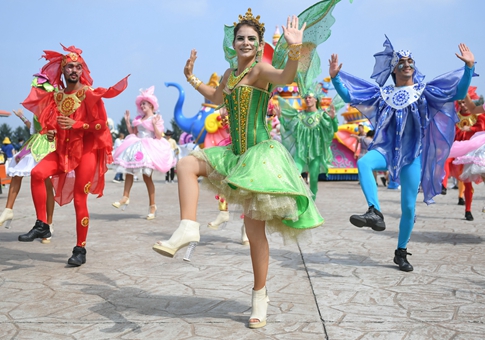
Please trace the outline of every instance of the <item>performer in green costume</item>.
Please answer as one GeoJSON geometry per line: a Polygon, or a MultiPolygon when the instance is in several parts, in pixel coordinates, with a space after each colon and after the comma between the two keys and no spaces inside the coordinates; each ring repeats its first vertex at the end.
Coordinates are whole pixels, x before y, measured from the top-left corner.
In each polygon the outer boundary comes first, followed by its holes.
{"type": "MultiPolygon", "coordinates": [[[[41,134],[42,127],[34,114],[32,123],[25,117],[21,109],[12,112],[21,119],[30,131],[31,135],[29,139],[24,143],[22,147],[12,160],[7,170],[7,174],[12,178],[10,185],[5,208],[0,217],[0,226],[5,223],[5,227],[9,228],[14,216],[13,211],[13,207],[21,187],[23,177],[30,176],[31,170],[49,153],[56,149],[55,142],[49,142],[46,134],[41,134]]],[[[54,197],[52,183],[49,177],[45,182],[47,193],[47,219],[52,233],[53,231],[52,222],[54,207],[54,197]]],[[[48,81],[45,75],[39,74],[34,74],[35,78],[32,82],[32,86],[44,89],[47,92],[52,92],[56,90],[48,81]]],[[[41,243],[50,243],[50,237],[41,239],[41,243]]]]}
{"type": "Polygon", "coordinates": [[[330,14],[338,0],[320,2],[306,10],[298,17],[289,17],[282,37],[276,49],[272,65],[256,61],[263,48],[264,24],[260,23],[259,17],[253,17],[250,8],[233,28],[226,28],[225,51],[232,67],[225,72],[219,87],[215,89],[203,83],[193,75],[193,67],[197,54],[193,49],[184,70],[187,79],[204,97],[217,104],[224,104],[227,110],[232,141],[231,145],[206,149],[183,158],[177,166],[179,196],[182,222],[168,241],[159,241],[152,248],[162,255],[172,257],[180,249],[190,244],[195,245],[200,240],[199,225],[196,221],[199,176],[207,177],[209,184],[215,192],[224,194],[228,202],[242,204],[244,211],[244,220],[249,241],[254,275],[254,285],[252,295],[252,312],[249,322],[249,328],[258,328],[266,325],[267,295],[265,287],[269,261],[269,249],[265,228],[279,231],[287,238],[296,238],[304,230],[322,225],[323,221],[291,156],[282,144],[271,139],[266,123],[266,111],[273,84],[286,84],[292,82],[298,68],[306,65],[319,42],[323,41],[330,35],[325,33],[334,21],[330,14]],[[305,22],[300,28],[299,22],[305,22]],[[304,32],[306,25],[310,28],[304,32]]]}
{"type": "Polygon", "coordinates": [[[305,100],[306,108],[302,111],[298,111],[281,98],[279,100],[279,107],[276,112],[280,117],[282,143],[291,154],[300,172],[308,172],[310,180],[310,189],[312,193],[312,198],[315,200],[318,189],[318,178],[320,173],[328,173],[328,169],[333,160],[333,155],[330,148],[334,135],[338,128],[338,121],[335,115],[335,108],[333,104],[328,109],[321,109],[319,104],[322,96],[322,87],[315,81],[320,71],[320,60],[317,53],[314,53],[310,66],[306,72],[298,72],[297,81],[301,97],[305,100]]]}

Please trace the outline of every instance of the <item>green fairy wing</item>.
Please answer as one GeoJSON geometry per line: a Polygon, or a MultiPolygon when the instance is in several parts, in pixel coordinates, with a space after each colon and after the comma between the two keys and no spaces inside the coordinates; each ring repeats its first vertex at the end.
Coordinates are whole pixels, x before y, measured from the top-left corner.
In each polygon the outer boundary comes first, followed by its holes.
{"type": "Polygon", "coordinates": [[[321,65],[319,56],[316,50],[312,55],[310,61],[306,70],[298,70],[297,73],[296,80],[299,88],[299,92],[303,99],[307,94],[312,93],[319,96],[321,89],[318,85],[317,79],[321,71],[321,65]]]}
{"type": "Polygon", "coordinates": [[[228,61],[230,65],[230,68],[234,69],[237,68],[237,56],[235,50],[233,49],[234,31],[234,26],[230,26],[226,25],[224,27],[224,33],[223,48],[225,56],[226,61],[228,61]]]}
{"type": "Polygon", "coordinates": [[[335,112],[339,112],[346,104],[341,97],[337,94],[333,97],[332,102],[332,104],[335,108],[335,112]]]}
{"type": "MultiPolygon", "coordinates": [[[[335,22],[332,12],[336,4],[342,0],[325,0],[319,2],[305,10],[298,17],[301,26],[305,21],[307,25],[303,34],[303,44],[298,69],[298,73],[303,74],[307,72],[317,72],[309,69],[312,64],[317,67],[317,63],[312,62],[313,56],[315,54],[317,46],[327,40],[331,34],[330,28],[335,22]]],[[[272,64],[276,69],[283,69],[286,65],[288,50],[288,45],[283,34],[279,40],[275,48],[272,64]]],[[[318,73],[320,73],[320,66],[318,61],[318,73]]]]}

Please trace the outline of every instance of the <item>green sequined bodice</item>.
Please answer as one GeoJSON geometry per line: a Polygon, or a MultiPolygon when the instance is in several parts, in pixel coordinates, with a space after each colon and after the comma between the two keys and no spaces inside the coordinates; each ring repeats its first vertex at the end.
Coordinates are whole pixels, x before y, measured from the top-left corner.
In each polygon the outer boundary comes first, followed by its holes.
{"type": "Polygon", "coordinates": [[[254,87],[242,85],[244,86],[238,86],[229,94],[224,91],[224,102],[228,113],[233,152],[237,155],[243,154],[247,149],[263,141],[270,139],[270,134],[267,128],[266,119],[266,115],[269,96],[268,92],[254,87]]]}

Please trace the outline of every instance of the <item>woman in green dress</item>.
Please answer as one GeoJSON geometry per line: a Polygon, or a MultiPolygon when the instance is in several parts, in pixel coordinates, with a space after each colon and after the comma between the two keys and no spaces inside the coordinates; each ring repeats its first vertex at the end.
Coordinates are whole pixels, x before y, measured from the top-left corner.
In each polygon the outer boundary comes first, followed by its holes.
{"type": "MultiPolygon", "coordinates": [[[[55,150],[55,142],[48,142],[46,134],[40,134],[41,127],[35,116],[32,123],[23,115],[22,109],[12,111],[23,121],[32,134],[19,151],[14,157],[7,170],[7,174],[12,178],[10,185],[5,209],[0,216],[0,226],[5,223],[5,227],[9,229],[12,220],[14,216],[13,211],[14,204],[20,190],[23,177],[30,176],[30,172],[38,163],[42,159],[49,153],[55,150]]],[[[47,192],[47,221],[52,230],[52,222],[54,207],[54,197],[53,190],[50,178],[45,181],[47,192]]],[[[42,238],[41,243],[50,243],[50,238],[42,238]]]]}
{"type": "Polygon", "coordinates": [[[232,44],[237,58],[237,68],[226,70],[220,85],[217,89],[204,84],[193,75],[193,66],[197,57],[196,50],[192,51],[184,69],[187,79],[204,97],[217,104],[224,104],[227,110],[232,141],[231,145],[200,150],[181,160],[177,166],[178,186],[182,222],[169,240],[157,242],[152,248],[162,255],[172,257],[180,249],[190,244],[194,245],[200,240],[199,225],[196,221],[196,213],[198,197],[198,176],[207,177],[207,182],[218,194],[224,194],[228,202],[242,205],[244,212],[244,221],[249,242],[254,276],[254,285],[252,293],[252,311],[249,322],[250,329],[265,326],[268,297],[265,288],[269,261],[269,248],[265,230],[281,232],[286,239],[295,238],[304,230],[322,225],[323,219],[318,212],[309,192],[300,175],[291,156],[279,142],[272,140],[266,124],[266,113],[272,85],[292,83],[297,70],[301,52],[304,24],[299,29],[299,19],[294,16],[288,18],[287,25],[283,30],[287,45],[288,60],[283,69],[277,69],[270,64],[256,61],[263,48],[264,24],[259,22],[259,17],[253,17],[250,8],[245,16],[240,16],[239,23],[235,24],[232,44]]]}

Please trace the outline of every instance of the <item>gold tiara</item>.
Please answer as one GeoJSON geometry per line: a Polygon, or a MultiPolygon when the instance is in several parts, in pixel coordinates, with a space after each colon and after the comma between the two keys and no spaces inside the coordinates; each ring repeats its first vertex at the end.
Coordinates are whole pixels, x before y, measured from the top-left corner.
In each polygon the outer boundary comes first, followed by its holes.
{"type": "MultiPolygon", "coordinates": [[[[250,21],[256,24],[259,28],[261,32],[264,32],[265,28],[264,27],[264,23],[262,23],[259,21],[260,17],[259,15],[255,17],[254,17],[252,13],[251,8],[248,8],[248,10],[244,16],[240,15],[239,16],[239,23],[240,23],[245,20],[248,21],[250,21]]],[[[236,24],[238,23],[234,22],[234,26],[238,25],[236,24]]]]}

